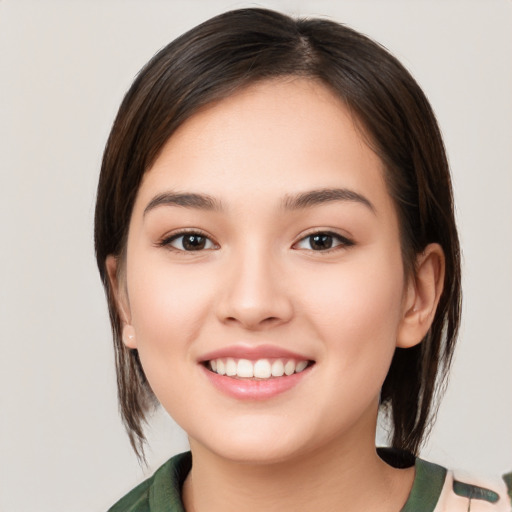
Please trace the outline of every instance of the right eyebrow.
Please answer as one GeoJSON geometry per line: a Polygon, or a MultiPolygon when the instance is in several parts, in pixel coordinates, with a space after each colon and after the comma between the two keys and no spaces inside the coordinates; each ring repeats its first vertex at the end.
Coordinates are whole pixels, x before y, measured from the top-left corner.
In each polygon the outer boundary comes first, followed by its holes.
{"type": "Polygon", "coordinates": [[[216,199],[208,195],[203,194],[189,193],[165,192],[154,197],[147,205],[144,210],[144,216],[150,211],[160,206],[176,206],[212,211],[218,211],[222,209],[222,204],[216,199]]]}

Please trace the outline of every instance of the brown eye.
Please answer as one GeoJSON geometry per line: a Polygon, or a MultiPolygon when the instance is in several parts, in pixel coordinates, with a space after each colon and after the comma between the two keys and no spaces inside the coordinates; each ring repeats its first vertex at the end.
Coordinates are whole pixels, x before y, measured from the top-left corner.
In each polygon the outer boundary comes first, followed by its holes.
{"type": "Polygon", "coordinates": [[[310,236],[310,245],[312,250],[324,250],[332,248],[333,244],[333,237],[328,234],[318,234],[310,236]]]}
{"type": "Polygon", "coordinates": [[[187,235],[182,237],[182,244],[184,249],[189,251],[200,250],[205,248],[207,240],[205,237],[198,235],[190,234],[192,235],[187,235]]]}
{"type": "Polygon", "coordinates": [[[184,251],[198,251],[211,249],[215,248],[214,243],[207,237],[199,233],[182,233],[173,236],[165,241],[164,241],[163,245],[167,245],[177,250],[184,251]]]}
{"type": "Polygon", "coordinates": [[[331,249],[347,247],[355,244],[352,241],[338,234],[329,232],[318,232],[307,236],[300,240],[295,246],[295,248],[313,251],[327,251],[331,249]]]}

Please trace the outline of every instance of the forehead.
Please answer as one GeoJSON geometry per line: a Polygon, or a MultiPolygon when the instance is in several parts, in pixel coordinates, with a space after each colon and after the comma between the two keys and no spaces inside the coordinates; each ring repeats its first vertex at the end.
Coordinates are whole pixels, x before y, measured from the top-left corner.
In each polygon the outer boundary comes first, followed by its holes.
{"type": "Polygon", "coordinates": [[[146,200],[166,189],[206,192],[221,198],[243,192],[282,195],[306,190],[341,186],[358,191],[365,188],[380,188],[382,193],[386,193],[381,160],[368,146],[348,107],[324,85],[316,80],[300,78],[287,78],[254,84],[218,102],[208,106],[181,125],[164,146],[158,158],[145,175],[139,193],[146,200]]]}

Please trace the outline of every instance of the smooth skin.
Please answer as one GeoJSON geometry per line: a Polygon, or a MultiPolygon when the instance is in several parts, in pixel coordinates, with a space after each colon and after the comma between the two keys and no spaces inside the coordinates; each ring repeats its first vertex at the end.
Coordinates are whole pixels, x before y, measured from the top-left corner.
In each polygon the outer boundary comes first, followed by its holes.
{"type": "Polygon", "coordinates": [[[154,165],[146,173],[136,199],[130,224],[125,261],[106,259],[124,324],[123,339],[128,348],[137,348],[147,377],[159,401],[189,436],[194,465],[184,485],[183,498],[188,512],[308,510],[399,511],[408,497],[415,469],[397,470],[384,463],[374,451],[379,394],[396,347],[410,347],[420,342],[430,327],[442,289],[444,274],[444,254],[437,244],[430,245],[417,257],[416,276],[405,276],[396,211],[385,184],[383,164],[367,144],[345,105],[320,83],[299,77],[257,83],[201,111],[184,123],[166,143],[154,165]],[[304,355],[315,363],[295,387],[267,400],[241,400],[227,395],[212,386],[201,363],[203,354],[234,345],[265,345],[284,348],[304,355]],[[195,194],[186,201],[178,194],[195,194]]]}

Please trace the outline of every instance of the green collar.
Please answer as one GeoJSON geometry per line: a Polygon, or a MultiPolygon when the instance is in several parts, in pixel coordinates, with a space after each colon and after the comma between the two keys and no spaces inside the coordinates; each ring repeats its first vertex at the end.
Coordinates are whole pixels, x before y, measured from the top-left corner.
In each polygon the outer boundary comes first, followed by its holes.
{"type": "Polygon", "coordinates": [[[190,451],[176,455],[168,461],[155,473],[153,484],[150,489],[149,500],[150,511],[167,512],[185,512],[181,498],[181,490],[184,482],[192,466],[192,459],[190,451]]]}
{"type": "Polygon", "coordinates": [[[440,496],[446,477],[447,470],[443,467],[417,458],[415,462],[415,467],[416,473],[413,485],[407,501],[400,512],[433,512],[440,496]]]}
{"type": "MultiPolygon", "coordinates": [[[[184,482],[192,466],[191,452],[185,452],[173,457],[157,470],[153,476],[138,486],[111,508],[109,512],[185,512],[181,498],[181,490],[184,482]]],[[[414,483],[407,501],[401,512],[433,512],[442,490],[447,472],[445,468],[413,457],[407,454],[397,454],[391,450],[378,450],[383,459],[391,458],[397,467],[406,467],[414,463],[416,471],[414,483]]]]}

